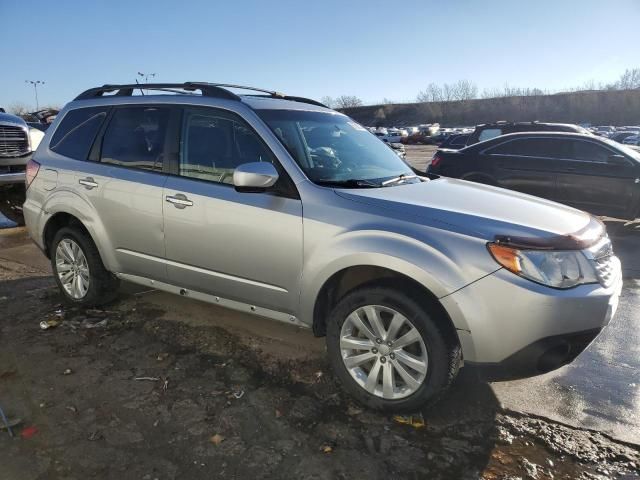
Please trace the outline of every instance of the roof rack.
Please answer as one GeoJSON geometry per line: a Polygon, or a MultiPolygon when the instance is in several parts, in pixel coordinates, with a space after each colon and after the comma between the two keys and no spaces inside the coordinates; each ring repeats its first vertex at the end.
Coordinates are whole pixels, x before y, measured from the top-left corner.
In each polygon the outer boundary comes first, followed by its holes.
{"type": "Polygon", "coordinates": [[[132,84],[112,85],[108,84],[87,90],[76,97],[75,100],[82,100],[101,97],[106,93],[117,91],[114,96],[131,96],[136,89],[145,90],[154,90],[167,91],[167,89],[179,89],[189,91],[200,90],[203,96],[222,98],[233,100],[240,100],[238,96],[227,90],[208,83],[192,82],[187,82],[183,83],[162,83],[132,84]]]}
{"type": "Polygon", "coordinates": [[[77,100],[83,100],[102,97],[105,93],[116,92],[113,96],[131,96],[135,90],[149,90],[166,91],[174,93],[184,93],[179,90],[183,90],[188,92],[199,90],[203,96],[241,101],[241,97],[228,90],[228,88],[247,90],[261,93],[255,96],[261,96],[311,104],[318,106],[325,107],[327,106],[318,101],[302,97],[294,96],[290,96],[274,91],[252,87],[230,84],[216,84],[204,82],[186,82],[184,83],[147,83],[125,84],[117,85],[106,84],[101,87],[92,88],[83,92],[74,99],[77,100]]]}

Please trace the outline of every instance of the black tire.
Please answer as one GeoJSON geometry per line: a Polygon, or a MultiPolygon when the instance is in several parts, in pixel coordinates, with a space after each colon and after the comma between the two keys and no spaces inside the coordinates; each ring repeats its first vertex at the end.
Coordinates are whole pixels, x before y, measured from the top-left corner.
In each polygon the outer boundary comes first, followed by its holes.
{"type": "Polygon", "coordinates": [[[119,280],[113,274],[106,270],[102,261],[99,253],[93,241],[86,233],[79,229],[71,227],[62,227],[55,235],[52,241],[49,249],[52,268],[57,285],[67,301],[75,304],[87,307],[98,306],[112,301],[118,295],[119,280]],[[60,280],[56,267],[56,250],[60,242],[65,239],[71,239],[80,247],[85,256],[89,270],[89,287],[85,296],[79,299],[73,297],[67,293],[60,280]]]}
{"type": "Polygon", "coordinates": [[[457,339],[452,339],[438,321],[449,321],[435,318],[437,309],[428,307],[416,301],[408,295],[393,288],[376,286],[366,286],[348,293],[337,304],[330,315],[328,322],[326,340],[330,364],[343,388],[359,402],[372,409],[390,412],[415,412],[436,402],[452,383],[457,376],[461,358],[461,352],[457,339]],[[395,400],[384,399],[368,392],[353,379],[343,362],[340,345],[340,337],[342,326],[349,315],[357,309],[367,305],[379,305],[391,308],[404,315],[419,331],[428,353],[428,368],[426,377],[420,387],[413,393],[407,397],[395,400]]]}

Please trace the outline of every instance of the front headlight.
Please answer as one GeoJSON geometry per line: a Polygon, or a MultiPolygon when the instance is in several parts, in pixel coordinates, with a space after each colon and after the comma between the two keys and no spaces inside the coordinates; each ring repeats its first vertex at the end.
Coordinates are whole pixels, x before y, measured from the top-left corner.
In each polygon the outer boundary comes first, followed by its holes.
{"type": "Polygon", "coordinates": [[[594,265],[589,261],[582,251],[576,250],[555,251],[518,249],[494,243],[489,243],[488,248],[494,259],[502,266],[510,271],[535,282],[552,287],[564,289],[587,283],[598,283],[594,265]]]}

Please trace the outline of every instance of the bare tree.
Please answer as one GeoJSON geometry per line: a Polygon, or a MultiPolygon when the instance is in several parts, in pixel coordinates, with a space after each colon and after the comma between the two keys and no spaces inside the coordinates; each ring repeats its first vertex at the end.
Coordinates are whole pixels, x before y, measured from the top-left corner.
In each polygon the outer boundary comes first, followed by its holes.
{"type": "Polygon", "coordinates": [[[478,89],[476,85],[472,82],[468,80],[459,80],[455,85],[454,89],[456,96],[455,100],[461,100],[461,101],[474,99],[477,98],[478,93],[478,89]]]}
{"type": "Polygon", "coordinates": [[[361,99],[355,96],[346,95],[342,95],[335,100],[335,108],[341,109],[346,108],[358,107],[364,105],[361,99]]]}
{"type": "Polygon", "coordinates": [[[443,101],[443,93],[441,87],[434,83],[430,83],[424,91],[419,92],[417,99],[418,102],[438,102],[443,101]]]}
{"type": "Polygon", "coordinates": [[[325,105],[330,108],[334,108],[336,102],[334,98],[330,96],[323,96],[320,101],[325,105]]]}
{"type": "Polygon", "coordinates": [[[624,72],[615,84],[617,90],[625,90],[636,89],[640,88],[640,68],[636,68],[634,69],[628,69],[624,72]]]}
{"type": "Polygon", "coordinates": [[[14,102],[8,106],[8,112],[18,116],[26,115],[29,111],[29,109],[27,105],[23,103],[19,102],[14,102]]]}

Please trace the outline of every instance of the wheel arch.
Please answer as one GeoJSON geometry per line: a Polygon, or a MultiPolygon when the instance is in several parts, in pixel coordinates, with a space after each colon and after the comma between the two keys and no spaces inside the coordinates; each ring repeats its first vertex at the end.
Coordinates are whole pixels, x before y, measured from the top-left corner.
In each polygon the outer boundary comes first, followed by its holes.
{"type": "Polygon", "coordinates": [[[362,264],[346,267],[332,274],[322,285],[315,299],[313,310],[313,331],[316,336],[324,336],[326,332],[326,321],[331,310],[338,301],[350,292],[358,288],[376,286],[394,288],[408,294],[411,298],[430,310],[436,312],[435,317],[442,327],[445,335],[450,342],[460,343],[455,325],[446,310],[437,297],[430,289],[413,278],[400,272],[383,266],[362,264]]]}
{"type": "Polygon", "coordinates": [[[116,262],[109,238],[93,207],[84,199],[70,192],[63,191],[56,195],[51,197],[43,207],[44,217],[42,223],[42,240],[45,254],[50,258],[50,243],[58,230],[66,226],[75,227],[87,234],[96,246],[105,267],[111,271],[118,271],[116,262]]]}

